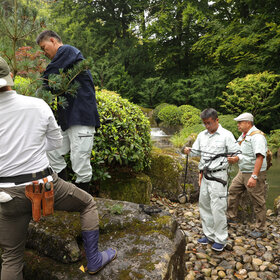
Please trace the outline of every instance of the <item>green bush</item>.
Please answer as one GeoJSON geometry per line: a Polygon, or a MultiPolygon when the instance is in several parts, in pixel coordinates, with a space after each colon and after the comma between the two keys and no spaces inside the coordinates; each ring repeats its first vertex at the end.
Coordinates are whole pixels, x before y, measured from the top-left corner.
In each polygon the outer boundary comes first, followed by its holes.
{"type": "Polygon", "coordinates": [[[32,91],[30,92],[29,93],[31,81],[29,78],[25,78],[20,76],[16,76],[14,80],[14,88],[19,94],[28,95],[32,95],[33,93],[32,91]]]}
{"type": "Polygon", "coordinates": [[[201,111],[193,106],[189,105],[183,105],[179,107],[179,111],[182,113],[180,121],[184,126],[193,126],[193,125],[201,123],[201,120],[200,115],[201,111]]]}
{"type": "Polygon", "coordinates": [[[182,115],[182,113],[176,105],[169,105],[165,106],[159,111],[158,116],[159,120],[162,121],[165,126],[170,126],[177,125],[181,124],[180,120],[182,115]]]}
{"type": "Polygon", "coordinates": [[[219,123],[226,129],[232,132],[236,139],[240,136],[241,132],[239,131],[237,127],[237,122],[233,120],[237,116],[235,115],[219,115],[219,123]]]}
{"type": "Polygon", "coordinates": [[[206,129],[205,128],[202,124],[195,124],[197,125],[190,126],[186,126],[178,133],[172,136],[170,140],[173,145],[180,148],[184,146],[189,136],[194,135],[198,136],[197,135],[202,131],[206,129]]]}
{"type": "Polygon", "coordinates": [[[91,161],[93,168],[93,180],[104,179],[108,175],[107,170],[110,168],[121,167],[125,167],[130,170],[138,172],[150,166],[150,153],[151,149],[150,130],[150,125],[148,120],[139,107],[122,98],[118,94],[103,90],[96,92],[97,104],[99,112],[101,125],[95,135],[91,161]]]}
{"type": "Polygon", "coordinates": [[[153,112],[153,118],[158,124],[160,121],[160,120],[158,116],[158,115],[160,111],[160,110],[169,105],[168,103],[162,103],[157,106],[155,108],[153,112]]]}
{"type": "Polygon", "coordinates": [[[257,74],[250,74],[244,77],[235,79],[228,84],[222,98],[219,98],[223,104],[220,108],[224,108],[226,113],[238,115],[245,112],[249,112],[253,114],[255,118],[254,121],[257,127],[267,133],[271,130],[280,129],[280,115],[279,111],[280,105],[280,75],[265,71],[257,74]]]}
{"type": "Polygon", "coordinates": [[[280,129],[276,129],[278,130],[272,130],[268,136],[266,137],[267,139],[268,145],[270,149],[274,156],[278,151],[278,150],[280,147],[280,129]]]}

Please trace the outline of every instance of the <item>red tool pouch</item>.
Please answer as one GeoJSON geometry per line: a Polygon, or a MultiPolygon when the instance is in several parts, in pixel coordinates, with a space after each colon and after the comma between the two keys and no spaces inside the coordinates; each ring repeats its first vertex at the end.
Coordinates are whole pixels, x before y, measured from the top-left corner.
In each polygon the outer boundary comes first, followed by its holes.
{"type": "Polygon", "coordinates": [[[54,213],[54,187],[52,182],[48,182],[46,178],[44,178],[43,191],[42,203],[43,213],[44,216],[50,215],[54,213]]]}
{"type": "Polygon", "coordinates": [[[40,220],[41,216],[41,202],[43,194],[41,191],[41,185],[37,182],[39,181],[35,181],[31,183],[33,184],[27,185],[26,184],[25,190],[25,194],[27,198],[29,198],[32,204],[32,216],[34,221],[37,222],[40,220]]]}

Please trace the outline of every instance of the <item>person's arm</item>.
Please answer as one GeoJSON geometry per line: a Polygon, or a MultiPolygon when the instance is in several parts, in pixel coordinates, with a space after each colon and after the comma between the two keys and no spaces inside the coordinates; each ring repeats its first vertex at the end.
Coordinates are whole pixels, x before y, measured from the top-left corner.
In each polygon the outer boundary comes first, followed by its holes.
{"type": "MultiPolygon", "coordinates": [[[[230,153],[236,153],[241,151],[241,147],[240,146],[235,139],[232,133],[231,133],[229,138],[227,138],[227,151],[230,153]]],[[[228,163],[233,164],[237,163],[240,160],[239,155],[232,155],[227,157],[228,163]]]]}
{"type": "MultiPolygon", "coordinates": [[[[258,176],[261,169],[264,157],[262,154],[256,154],[256,160],[254,168],[252,175],[254,175],[258,176]]],[[[247,187],[252,188],[254,188],[256,185],[257,181],[258,180],[251,177],[250,178],[247,184],[247,187]]]]}
{"type": "Polygon", "coordinates": [[[59,128],[55,119],[54,116],[50,116],[49,118],[49,122],[46,137],[46,143],[45,147],[46,151],[54,150],[61,147],[62,145],[62,141],[63,137],[62,137],[60,128],[59,128]]]}
{"type": "Polygon", "coordinates": [[[44,102],[44,108],[42,111],[46,119],[47,123],[46,129],[46,133],[45,150],[47,151],[54,150],[61,147],[62,146],[62,142],[63,136],[62,138],[61,130],[56,121],[52,111],[50,107],[44,102]]]}

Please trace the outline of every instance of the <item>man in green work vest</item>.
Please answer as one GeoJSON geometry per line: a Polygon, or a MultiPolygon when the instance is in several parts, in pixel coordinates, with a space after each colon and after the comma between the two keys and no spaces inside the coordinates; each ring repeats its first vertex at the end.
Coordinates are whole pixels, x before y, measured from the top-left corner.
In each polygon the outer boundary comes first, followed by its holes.
{"type": "Polygon", "coordinates": [[[237,123],[238,129],[243,133],[238,139],[242,153],[236,156],[228,158],[229,163],[238,163],[239,168],[239,172],[233,180],[229,189],[228,204],[228,223],[236,223],[236,219],[240,195],[241,195],[246,189],[252,201],[256,218],[255,229],[250,233],[250,237],[257,238],[266,236],[265,230],[266,222],[266,175],[267,163],[266,159],[267,149],[267,142],[264,134],[254,126],[254,116],[250,113],[243,113],[234,119],[237,123]]]}

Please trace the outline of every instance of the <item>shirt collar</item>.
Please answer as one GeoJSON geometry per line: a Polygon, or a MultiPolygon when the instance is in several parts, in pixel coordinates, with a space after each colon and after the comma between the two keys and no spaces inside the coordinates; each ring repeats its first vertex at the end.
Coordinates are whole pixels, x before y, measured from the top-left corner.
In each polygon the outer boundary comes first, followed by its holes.
{"type": "Polygon", "coordinates": [[[252,132],[256,130],[256,127],[254,126],[253,125],[247,133],[246,136],[250,135],[252,132]]]}
{"type": "Polygon", "coordinates": [[[11,90],[9,91],[5,91],[0,93],[0,102],[3,101],[5,101],[13,99],[16,95],[17,94],[15,90],[11,90]]]}
{"type": "Polygon", "coordinates": [[[218,126],[218,129],[213,133],[212,134],[208,132],[207,128],[205,131],[206,136],[208,133],[210,136],[216,134],[217,133],[218,134],[222,134],[222,129],[223,129],[220,123],[218,126]]]}

